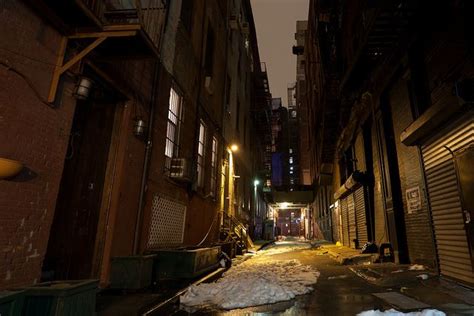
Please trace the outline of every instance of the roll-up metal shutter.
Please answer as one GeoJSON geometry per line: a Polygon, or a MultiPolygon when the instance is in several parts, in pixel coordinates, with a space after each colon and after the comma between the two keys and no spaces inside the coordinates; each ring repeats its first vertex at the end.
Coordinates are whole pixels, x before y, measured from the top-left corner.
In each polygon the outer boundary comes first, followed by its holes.
{"type": "Polygon", "coordinates": [[[355,200],[356,217],[357,229],[357,238],[359,243],[359,247],[361,247],[368,242],[367,223],[366,215],[365,194],[365,187],[361,186],[356,190],[354,194],[355,200]]]}
{"type": "Polygon", "coordinates": [[[343,241],[343,245],[348,246],[349,246],[349,242],[348,225],[348,214],[347,199],[345,198],[340,200],[341,209],[342,217],[342,231],[343,241]]]}
{"type": "Polygon", "coordinates": [[[347,198],[348,218],[349,241],[349,243],[350,247],[355,248],[356,248],[356,244],[355,240],[357,239],[356,218],[355,211],[354,194],[350,194],[347,198]]]}
{"type": "Polygon", "coordinates": [[[466,147],[473,142],[474,134],[474,123],[472,119],[464,120],[456,122],[440,132],[422,147],[422,152],[433,221],[441,275],[453,278],[469,284],[474,284],[474,275],[464,221],[455,167],[451,153],[466,147]]]}
{"type": "Polygon", "coordinates": [[[341,229],[341,220],[342,222],[340,203],[338,202],[339,203],[335,203],[334,211],[332,215],[333,227],[333,240],[336,241],[342,242],[341,229]]]}

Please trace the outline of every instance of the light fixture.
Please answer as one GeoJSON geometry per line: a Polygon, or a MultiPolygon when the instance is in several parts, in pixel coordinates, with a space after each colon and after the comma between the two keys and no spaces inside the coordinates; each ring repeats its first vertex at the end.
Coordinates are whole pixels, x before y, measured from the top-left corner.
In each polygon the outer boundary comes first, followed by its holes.
{"type": "Polygon", "coordinates": [[[142,118],[138,117],[136,117],[135,120],[134,130],[134,135],[137,137],[143,137],[145,133],[146,128],[146,124],[144,120],[142,118]]]}
{"type": "Polygon", "coordinates": [[[0,158],[0,179],[4,179],[11,178],[17,175],[22,170],[24,166],[21,162],[14,160],[4,158],[0,158]]]}
{"type": "Polygon", "coordinates": [[[79,77],[79,78],[75,87],[74,94],[75,97],[80,100],[85,100],[89,98],[92,86],[93,86],[93,82],[90,78],[83,76],[79,77]]]}
{"type": "Polygon", "coordinates": [[[284,202],[280,203],[280,208],[282,209],[286,209],[289,205],[289,203],[287,202],[284,202]]]}
{"type": "Polygon", "coordinates": [[[239,150],[239,146],[236,144],[232,144],[230,147],[231,151],[233,152],[237,152],[239,150]]]}
{"type": "Polygon", "coordinates": [[[257,187],[260,183],[260,181],[258,180],[254,180],[254,186],[257,187]]]}

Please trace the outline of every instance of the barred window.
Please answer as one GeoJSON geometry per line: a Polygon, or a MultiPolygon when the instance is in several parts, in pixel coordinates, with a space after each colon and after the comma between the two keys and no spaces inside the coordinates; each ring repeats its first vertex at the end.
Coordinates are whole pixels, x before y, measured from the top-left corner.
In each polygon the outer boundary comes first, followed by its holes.
{"type": "Polygon", "coordinates": [[[216,137],[213,137],[212,142],[212,146],[211,167],[211,195],[215,197],[217,194],[216,187],[217,189],[217,164],[218,142],[216,137]]]}
{"type": "Polygon", "coordinates": [[[205,159],[206,137],[206,128],[205,124],[201,121],[199,130],[198,149],[197,170],[197,186],[201,188],[205,187],[204,186],[204,169],[205,159]]]}
{"type": "Polygon", "coordinates": [[[182,98],[175,89],[171,88],[170,91],[169,103],[168,116],[165,151],[166,161],[166,167],[169,168],[170,166],[171,158],[178,156],[179,144],[179,132],[182,119],[182,98]]]}

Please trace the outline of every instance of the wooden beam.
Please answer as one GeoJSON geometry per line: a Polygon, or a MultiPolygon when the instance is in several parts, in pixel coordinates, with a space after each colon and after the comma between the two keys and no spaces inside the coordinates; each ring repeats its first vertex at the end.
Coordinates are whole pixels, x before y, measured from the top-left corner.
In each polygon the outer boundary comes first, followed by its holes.
{"type": "Polygon", "coordinates": [[[76,39],[93,38],[97,38],[118,37],[125,37],[134,36],[138,33],[137,32],[136,30],[130,30],[126,31],[116,31],[96,32],[92,32],[78,33],[68,36],[71,39],[76,39]]]}
{"type": "Polygon", "coordinates": [[[100,44],[108,38],[106,37],[101,37],[99,38],[98,38],[84,49],[76,55],[74,57],[61,67],[60,72],[61,70],[61,74],[68,70],[71,67],[78,62],[100,44]]]}
{"type": "Polygon", "coordinates": [[[57,90],[58,85],[60,76],[61,76],[61,70],[63,63],[68,40],[67,37],[63,37],[61,40],[57,57],[56,64],[52,78],[52,79],[48,96],[48,102],[52,103],[54,101],[57,90]]]}

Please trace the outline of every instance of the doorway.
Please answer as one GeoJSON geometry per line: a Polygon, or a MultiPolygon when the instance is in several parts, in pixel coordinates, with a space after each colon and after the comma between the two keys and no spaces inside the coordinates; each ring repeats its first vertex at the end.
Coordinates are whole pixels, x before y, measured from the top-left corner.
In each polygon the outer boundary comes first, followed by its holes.
{"type": "Polygon", "coordinates": [[[78,100],[75,111],[57,200],[56,207],[47,250],[43,266],[42,280],[46,281],[51,280],[84,279],[93,277],[92,273],[93,261],[98,223],[101,208],[102,196],[116,106],[116,100],[102,95],[91,100],[85,101],[78,100]]]}
{"type": "Polygon", "coordinates": [[[381,98],[381,107],[375,116],[375,121],[377,133],[381,171],[381,179],[386,222],[389,239],[394,251],[395,259],[401,263],[408,263],[409,261],[407,241],[405,225],[405,219],[402,196],[395,139],[388,95],[386,92],[381,98]]]}

